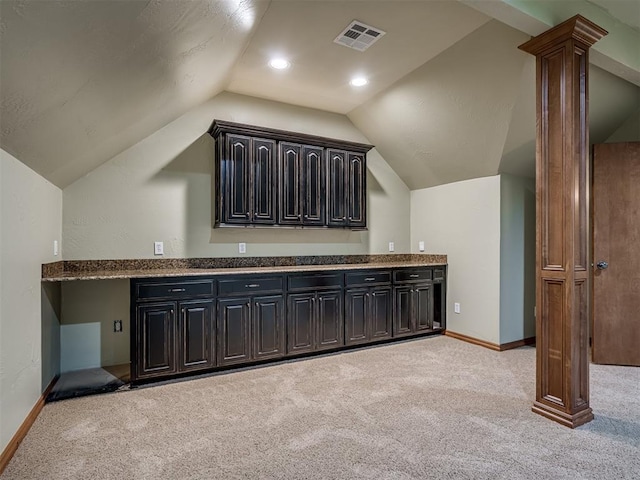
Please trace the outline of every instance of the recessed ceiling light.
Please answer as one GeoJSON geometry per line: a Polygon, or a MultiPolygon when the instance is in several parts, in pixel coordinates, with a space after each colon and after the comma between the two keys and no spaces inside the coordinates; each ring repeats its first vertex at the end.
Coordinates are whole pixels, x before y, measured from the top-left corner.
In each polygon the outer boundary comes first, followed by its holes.
{"type": "Polygon", "coordinates": [[[275,69],[282,70],[282,69],[286,69],[290,66],[290,62],[283,58],[273,58],[269,63],[270,66],[275,69]]]}
{"type": "Polygon", "coordinates": [[[368,79],[364,77],[354,77],[350,82],[351,85],[356,87],[360,87],[368,84],[368,79]]]}

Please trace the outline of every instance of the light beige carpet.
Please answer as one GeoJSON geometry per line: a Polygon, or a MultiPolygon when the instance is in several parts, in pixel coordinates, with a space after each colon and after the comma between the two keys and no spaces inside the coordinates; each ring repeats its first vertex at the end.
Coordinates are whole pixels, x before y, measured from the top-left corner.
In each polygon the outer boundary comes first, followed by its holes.
{"type": "Polygon", "coordinates": [[[57,402],[46,406],[3,475],[2,480],[17,479],[312,479],[623,479],[640,478],[640,368],[591,366],[591,403],[597,419],[576,430],[568,429],[530,412],[534,393],[535,349],[527,347],[500,353],[445,337],[435,337],[153,387],[57,402]]]}

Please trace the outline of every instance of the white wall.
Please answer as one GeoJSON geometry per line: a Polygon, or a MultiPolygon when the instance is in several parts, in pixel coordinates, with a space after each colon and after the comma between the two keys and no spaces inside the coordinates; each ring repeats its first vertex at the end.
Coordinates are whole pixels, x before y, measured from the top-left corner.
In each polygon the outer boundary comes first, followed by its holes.
{"type": "Polygon", "coordinates": [[[535,234],[536,222],[535,199],[535,180],[506,174],[501,174],[500,180],[500,344],[503,344],[535,336],[535,318],[534,314],[535,298],[535,234]]]}
{"type": "Polygon", "coordinates": [[[494,343],[500,343],[500,176],[492,176],[411,191],[411,251],[418,253],[418,242],[424,240],[427,253],[447,253],[448,259],[447,330],[494,343]],[[454,302],[461,303],[461,314],[454,313],[454,302]]]}
{"type": "Polygon", "coordinates": [[[238,252],[237,242],[246,242],[248,256],[382,253],[387,251],[389,241],[395,242],[397,252],[409,252],[409,190],[374,148],[368,155],[368,233],[341,230],[222,228],[211,229],[211,177],[214,140],[205,132],[215,118],[361,142],[369,142],[353,125],[346,116],[228,93],[222,93],[210,101],[191,111],[64,189],[63,235],[65,246],[64,259],[153,258],[153,241],[165,241],[165,257],[213,257],[236,256],[238,252]]]}
{"type": "Polygon", "coordinates": [[[614,143],[627,142],[640,141],[640,109],[638,109],[607,139],[605,143],[614,143]]]}
{"type": "Polygon", "coordinates": [[[0,150],[0,325],[0,452],[4,449],[40,396],[44,380],[42,376],[43,370],[55,373],[49,364],[43,369],[41,345],[42,324],[41,317],[43,311],[54,310],[42,306],[41,302],[47,298],[41,290],[41,264],[58,260],[53,254],[53,240],[61,241],[62,203],[62,192],[5,151],[0,150]]]}

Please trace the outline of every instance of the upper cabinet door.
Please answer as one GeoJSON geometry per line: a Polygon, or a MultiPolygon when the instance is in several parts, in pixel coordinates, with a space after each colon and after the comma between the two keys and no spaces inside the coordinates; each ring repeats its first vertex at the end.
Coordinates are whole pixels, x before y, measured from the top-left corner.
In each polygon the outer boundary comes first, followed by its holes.
{"type": "Polygon", "coordinates": [[[278,224],[298,225],[302,223],[301,203],[303,183],[301,171],[301,145],[287,142],[281,142],[279,150],[279,172],[280,176],[279,189],[279,193],[278,224]]]}
{"type": "Polygon", "coordinates": [[[346,201],[347,195],[346,186],[347,164],[347,155],[345,151],[329,149],[327,155],[328,155],[329,169],[328,216],[328,225],[333,226],[344,226],[346,223],[347,212],[346,211],[346,201]]]}
{"type": "Polygon", "coordinates": [[[325,153],[323,148],[310,146],[303,146],[302,153],[303,191],[302,197],[303,223],[306,225],[324,225],[326,220],[325,182],[327,173],[326,170],[325,153]]]}
{"type": "Polygon", "coordinates": [[[222,221],[228,223],[246,223],[250,221],[251,210],[250,206],[251,176],[251,139],[245,136],[229,134],[226,138],[227,147],[225,156],[221,162],[221,179],[225,206],[222,210],[222,221]]]}
{"type": "Polygon", "coordinates": [[[252,190],[253,198],[253,210],[252,219],[253,223],[268,224],[276,224],[276,208],[275,204],[276,196],[276,142],[273,140],[255,138],[253,141],[252,155],[253,159],[253,186],[252,190]]]}
{"type": "Polygon", "coordinates": [[[364,154],[348,153],[348,169],[347,182],[348,186],[347,209],[347,225],[353,228],[366,228],[366,164],[364,154]]]}

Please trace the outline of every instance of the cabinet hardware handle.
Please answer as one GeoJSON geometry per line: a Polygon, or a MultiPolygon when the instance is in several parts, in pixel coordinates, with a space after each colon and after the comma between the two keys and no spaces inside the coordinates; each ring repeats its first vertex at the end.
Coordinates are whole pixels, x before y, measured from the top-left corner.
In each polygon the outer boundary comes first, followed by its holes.
{"type": "Polygon", "coordinates": [[[184,292],[187,290],[184,288],[170,288],[169,291],[170,292],[174,293],[177,292],[184,292]]]}
{"type": "Polygon", "coordinates": [[[309,218],[309,215],[304,215],[304,218],[307,219],[309,218]]]}
{"type": "Polygon", "coordinates": [[[412,274],[411,273],[410,278],[419,278],[420,275],[418,274],[412,274]]]}
{"type": "Polygon", "coordinates": [[[368,281],[375,281],[375,277],[367,277],[363,280],[368,281]]]}
{"type": "Polygon", "coordinates": [[[256,288],[260,286],[260,284],[246,284],[245,287],[248,288],[256,288]]]}

